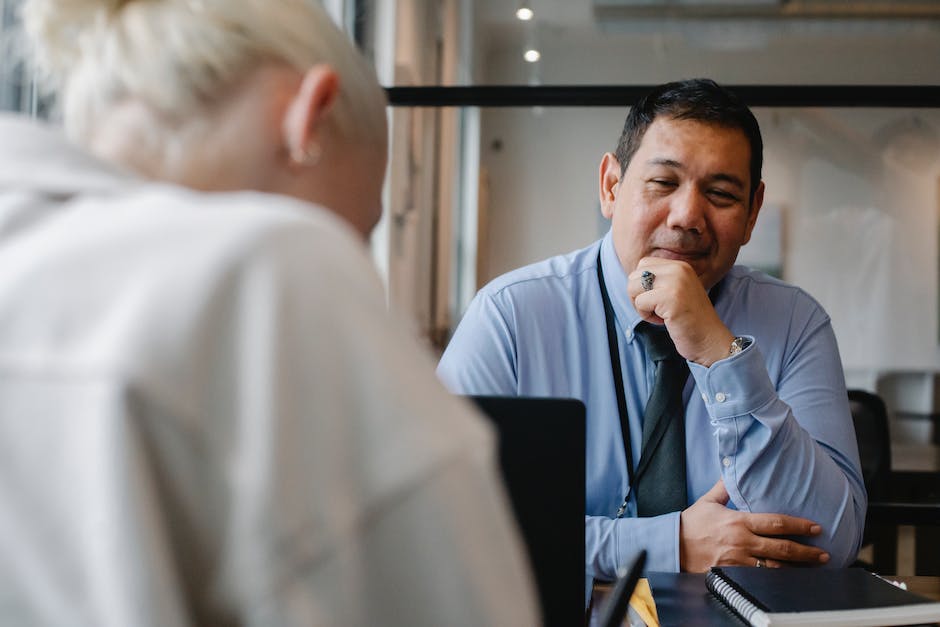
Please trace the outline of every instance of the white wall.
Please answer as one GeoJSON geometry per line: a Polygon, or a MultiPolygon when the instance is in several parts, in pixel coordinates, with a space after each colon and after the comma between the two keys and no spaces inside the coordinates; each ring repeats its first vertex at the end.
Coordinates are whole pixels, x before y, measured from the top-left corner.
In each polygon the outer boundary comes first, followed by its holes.
{"type": "MultiPolygon", "coordinates": [[[[832,316],[850,383],[872,388],[881,372],[899,370],[940,370],[938,343],[938,185],[940,148],[927,131],[940,129],[940,111],[906,110],[759,109],[757,113],[765,136],[767,201],[783,208],[784,278],[805,288],[820,300],[832,316]],[[911,145],[913,132],[901,132],[914,117],[925,125],[921,145],[911,145]]],[[[710,76],[728,84],[940,84],[940,36],[935,26],[906,34],[870,32],[839,36],[809,33],[770,41],[756,48],[733,51],[719,49],[712,34],[708,47],[696,42],[689,29],[665,35],[634,34],[611,42],[589,42],[543,28],[539,39],[543,56],[539,72],[542,84],[652,84],[689,76],[710,76]]],[[[528,262],[586,245],[601,233],[597,208],[597,168],[601,155],[615,146],[626,109],[545,109],[540,112],[529,109],[484,109],[480,160],[490,179],[485,279],[528,262]]],[[[502,46],[487,56],[485,83],[526,83],[530,72],[517,48],[502,46]]]]}
{"type": "MultiPolygon", "coordinates": [[[[938,200],[936,186],[938,171],[936,161],[925,159],[918,164],[898,164],[892,157],[892,147],[880,148],[862,143],[855,146],[831,127],[806,128],[805,117],[815,120],[812,112],[788,111],[777,114],[777,124],[760,115],[766,143],[768,201],[780,203],[787,212],[785,278],[807,290],[824,305],[832,317],[847,374],[860,385],[872,387],[873,373],[898,370],[932,370],[940,366],[937,331],[938,200]]],[[[849,117],[858,123],[847,128],[858,129],[864,116],[881,129],[912,112],[880,110],[825,112],[837,120],[849,117]]],[[[940,129],[938,112],[915,114],[930,119],[940,129]]]]}
{"type": "Polygon", "coordinates": [[[603,152],[615,149],[624,113],[620,109],[521,108],[500,110],[488,109],[483,112],[484,125],[481,158],[489,180],[489,198],[484,275],[479,278],[485,281],[506,271],[529,262],[586,245],[597,238],[602,228],[598,202],[598,168],[603,152]]]}

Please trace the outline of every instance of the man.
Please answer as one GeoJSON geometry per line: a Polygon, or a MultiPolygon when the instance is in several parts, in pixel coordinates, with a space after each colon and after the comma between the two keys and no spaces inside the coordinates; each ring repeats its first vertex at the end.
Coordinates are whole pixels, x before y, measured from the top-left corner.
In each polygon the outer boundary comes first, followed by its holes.
{"type": "Polygon", "coordinates": [[[607,236],[587,248],[511,272],[483,288],[469,307],[439,365],[438,374],[454,390],[462,393],[576,397],[587,404],[587,495],[585,524],[588,574],[609,580],[641,547],[649,551],[648,569],[664,571],[702,571],[715,564],[778,566],[789,563],[843,565],[855,558],[867,506],[838,350],[827,314],[800,289],[734,264],[738,251],[749,240],[763,200],[762,142],[757,121],[739,99],[713,82],[701,79],[662,85],[640,100],[629,112],[616,154],[606,153],[600,163],[600,201],[603,215],[613,223],[607,236]]]}

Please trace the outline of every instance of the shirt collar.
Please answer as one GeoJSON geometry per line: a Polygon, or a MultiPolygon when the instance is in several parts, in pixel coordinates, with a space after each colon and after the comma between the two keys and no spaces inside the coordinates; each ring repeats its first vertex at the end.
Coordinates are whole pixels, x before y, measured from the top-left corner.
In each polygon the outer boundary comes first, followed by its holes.
{"type": "Polygon", "coordinates": [[[635,328],[642,320],[636,311],[628,295],[627,286],[628,282],[627,275],[622,266],[614,248],[611,229],[610,229],[601,242],[601,260],[606,288],[618,323],[624,334],[627,342],[632,342],[635,328]]]}

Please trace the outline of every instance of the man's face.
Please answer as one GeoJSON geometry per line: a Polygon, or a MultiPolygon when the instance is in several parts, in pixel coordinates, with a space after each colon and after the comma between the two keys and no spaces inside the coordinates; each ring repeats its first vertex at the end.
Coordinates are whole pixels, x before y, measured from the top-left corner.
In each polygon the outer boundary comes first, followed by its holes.
{"type": "Polygon", "coordinates": [[[749,240],[763,197],[763,182],[759,185],[752,202],[750,196],[750,146],[743,131],[696,121],[659,117],[650,125],[626,170],[621,177],[620,165],[612,154],[605,155],[600,168],[600,199],[604,216],[612,220],[613,242],[622,266],[628,273],[635,269],[640,259],[649,256],[685,261],[693,268],[707,290],[716,284],[732,267],[741,246],[749,240]]]}

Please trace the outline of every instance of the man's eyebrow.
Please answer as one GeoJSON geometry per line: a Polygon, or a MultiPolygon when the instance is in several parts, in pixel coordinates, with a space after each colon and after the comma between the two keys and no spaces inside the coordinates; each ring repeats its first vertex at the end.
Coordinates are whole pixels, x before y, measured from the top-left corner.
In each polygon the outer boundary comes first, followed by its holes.
{"type": "Polygon", "coordinates": [[[661,165],[674,168],[681,169],[683,168],[683,165],[679,162],[672,159],[664,158],[654,158],[646,162],[650,165],[661,165]]]}

